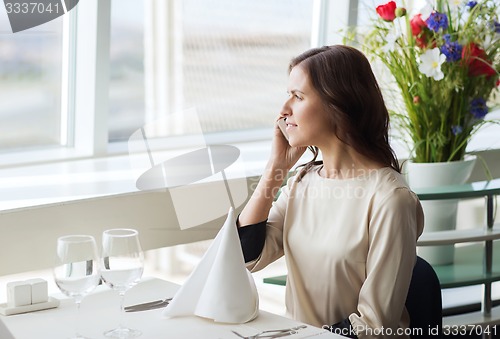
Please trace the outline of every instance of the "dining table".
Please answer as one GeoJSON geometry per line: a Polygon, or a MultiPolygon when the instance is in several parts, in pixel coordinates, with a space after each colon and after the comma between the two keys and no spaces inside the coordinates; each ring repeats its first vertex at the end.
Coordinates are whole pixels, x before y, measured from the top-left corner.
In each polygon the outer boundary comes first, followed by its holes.
{"type": "MultiPolygon", "coordinates": [[[[262,331],[297,327],[302,326],[296,332],[285,337],[290,339],[303,338],[345,338],[340,335],[332,333],[327,329],[312,326],[283,316],[260,310],[258,315],[254,320],[241,324],[220,323],[213,320],[195,316],[186,316],[167,318],[162,315],[163,308],[159,308],[136,312],[127,312],[121,313],[119,294],[105,285],[100,285],[83,299],[78,316],[77,308],[73,299],[58,293],[50,296],[60,300],[58,307],[43,310],[6,316],[0,314],[0,339],[46,339],[69,338],[74,334],[77,326],[81,335],[90,338],[105,338],[103,334],[106,330],[118,327],[121,316],[123,325],[139,330],[143,333],[138,339],[159,339],[163,338],[194,339],[236,339],[240,338],[233,331],[237,332],[242,336],[250,336],[262,331]]],[[[154,277],[144,277],[139,283],[126,292],[124,302],[125,306],[173,297],[180,287],[178,284],[154,277]]]]}

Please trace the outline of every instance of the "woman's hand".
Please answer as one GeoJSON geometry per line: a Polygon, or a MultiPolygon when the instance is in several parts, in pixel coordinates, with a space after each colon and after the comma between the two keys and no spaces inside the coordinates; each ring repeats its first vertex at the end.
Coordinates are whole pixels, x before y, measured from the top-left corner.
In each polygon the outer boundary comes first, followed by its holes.
{"type": "Polygon", "coordinates": [[[278,120],[285,118],[279,114],[275,124],[271,155],[270,161],[275,167],[290,170],[300,158],[306,150],[306,147],[295,147],[291,146],[278,125],[278,120]]]}
{"type": "Polygon", "coordinates": [[[272,144],[271,155],[265,170],[260,179],[258,184],[249,200],[239,216],[239,226],[244,225],[248,225],[257,223],[267,219],[270,210],[275,197],[288,173],[305,151],[306,147],[292,147],[287,140],[281,131],[277,122],[279,118],[283,118],[283,116],[279,116],[275,124],[274,134],[272,144]]]}
{"type": "Polygon", "coordinates": [[[305,151],[306,147],[292,147],[287,140],[281,131],[277,122],[279,119],[284,117],[280,115],[276,121],[275,126],[270,159],[251,197],[239,216],[239,225],[245,225],[254,224],[263,220],[267,219],[270,210],[275,197],[284,180],[287,176],[289,171],[299,159],[305,151]]]}

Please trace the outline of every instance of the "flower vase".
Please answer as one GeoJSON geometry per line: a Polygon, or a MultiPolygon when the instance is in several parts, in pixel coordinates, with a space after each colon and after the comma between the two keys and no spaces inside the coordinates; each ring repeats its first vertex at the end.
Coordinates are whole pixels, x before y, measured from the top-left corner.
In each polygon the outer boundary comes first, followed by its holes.
{"type": "MultiPolygon", "coordinates": [[[[408,162],[406,166],[406,172],[408,183],[411,189],[450,185],[459,185],[467,182],[474,167],[476,160],[476,156],[471,156],[461,161],[430,163],[418,163],[408,162]]],[[[458,199],[448,199],[446,200],[431,200],[421,201],[424,213],[424,232],[432,232],[450,230],[456,229],[458,199]]],[[[444,245],[440,246],[422,246],[417,248],[418,254],[432,264],[437,265],[444,265],[453,263],[454,255],[454,245],[444,245]]]]}

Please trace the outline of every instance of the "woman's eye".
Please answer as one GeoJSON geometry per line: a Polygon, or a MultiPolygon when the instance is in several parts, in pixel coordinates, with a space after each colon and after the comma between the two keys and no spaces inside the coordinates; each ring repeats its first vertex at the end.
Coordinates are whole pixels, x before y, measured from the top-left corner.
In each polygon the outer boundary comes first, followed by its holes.
{"type": "Polygon", "coordinates": [[[288,97],[291,98],[293,98],[297,100],[303,100],[303,99],[299,94],[295,93],[288,93],[288,97]]]}

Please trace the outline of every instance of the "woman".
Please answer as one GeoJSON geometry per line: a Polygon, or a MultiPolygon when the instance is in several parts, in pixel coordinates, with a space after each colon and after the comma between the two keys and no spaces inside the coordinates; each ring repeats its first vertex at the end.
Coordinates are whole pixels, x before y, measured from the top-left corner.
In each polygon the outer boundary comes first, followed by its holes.
{"type": "Polygon", "coordinates": [[[286,118],[288,142],[278,127],[275,128],[271,155],[265,170],[252,196],[238,218],[239,233],[247,267],[253,271],[259,270],[284,255],[288,271],[286,290],[286,309],[294,319],[320,327],[328,327],[345,335],[350,332],[352,337],[382,337],[408,327],[409,318],[404,305],[416,257],[416,242],[423,229],[423,213],[418,198],[408,187],[400,173],[399,164],[388,142],[389,117],[379,88],[368,61],[362,53],[351,47],[337,45],[309,50],[292,60],[289,66],[288,97],[277,119],[286,118]],[[303,154],[308,146],[313,152],[315,157],[288,180],[277,200],[273,202],[285,176],[303,154]],[[320,152],[323,161],[315,160],[320,152]]]}

